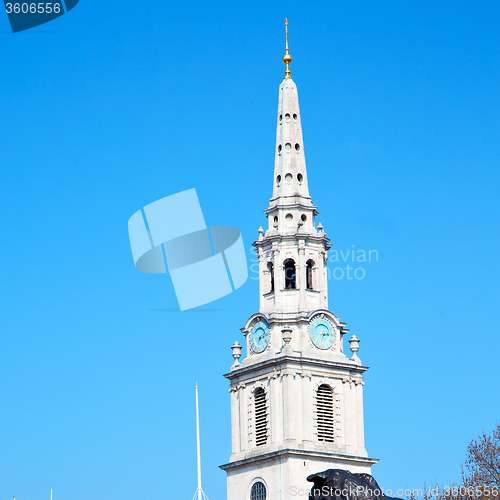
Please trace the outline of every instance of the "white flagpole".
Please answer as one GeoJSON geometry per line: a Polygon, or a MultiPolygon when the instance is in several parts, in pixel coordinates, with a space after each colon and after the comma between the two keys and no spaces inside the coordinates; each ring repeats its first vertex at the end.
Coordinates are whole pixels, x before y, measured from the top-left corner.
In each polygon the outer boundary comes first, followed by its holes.
{"type": "Polygon", "coordinates": [[[208,498],[202,489],[201,482],[201,464],[200,441],[199,414],[198,388],[198,386],[196,382],[196,418],[197,440],[197,465],[198,481],[198,485],[196,491],[194,495],[193,500],[208,500],[208,498]]]}
{"type": "Polygon", "coordinates": [[[198,391],[198,387],[196,382],[196,416],[197,438],[197,461],[198,483],[197,493],[198,495],[198,500],[202,500],[201,474],[201,464],[200,445],[200,441],[199,418],[199,414],[198,391]]]}

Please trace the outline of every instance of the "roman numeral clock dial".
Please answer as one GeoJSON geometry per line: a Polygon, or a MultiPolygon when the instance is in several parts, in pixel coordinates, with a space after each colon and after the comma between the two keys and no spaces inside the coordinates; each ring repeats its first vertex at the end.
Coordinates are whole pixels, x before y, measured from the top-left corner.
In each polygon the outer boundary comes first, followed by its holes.
{"type": "Polygon", "coordinates": [[[253,352],[257,354],[262,353],[267,347],[269,343],[270,337],[270,331],[268,325],[263,321],[258,321],[252,328],[249,337],[249,341],[250,347],[253,352]]]}
{"type": "Polygon", "coordinates": [[[330,321],[323,317],[317,317],[310,322],[309,329],[309,333],[311,341],[315,347],[324,350],[331,348],[335,340],[335,329],[330,321]]]}

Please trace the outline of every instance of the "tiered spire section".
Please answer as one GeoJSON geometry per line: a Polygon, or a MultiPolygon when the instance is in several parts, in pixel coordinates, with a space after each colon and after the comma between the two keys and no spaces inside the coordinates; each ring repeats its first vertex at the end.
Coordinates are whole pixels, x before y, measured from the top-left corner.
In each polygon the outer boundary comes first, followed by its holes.
{"type": "MultiPolygon", "coordinates": [[[[279,87],[279,98],[276,143],[273,196],[271,200],[270,207],[277,205],[286,205],[292,203],[300,203],[311,205],[308,188],[301,123],[297,88],[290,76],[289,64],[293,61],[288,48],[288,31],[286,26],[286,47],[283,61],[286,65],[285,78],[279,87]]],[[[288,20],[284,24],[288,26],[288,20]]]]}
{"type": "Polygon", "coordinates": [[[266,213],[268,218],[268,230],[259,230],[259,239],[254,244],[258,250],[260,265],[260,312],[284,319],[291,324],[297,320],[297,315],[307,315],[312,311],[328,307],[326,266],[327,252],[330,246],[323,230],[316,227],[315,218],[318,213],[309,196],[297,87],[291,78],[289,66],[292,60],[288,47],[288,30],[286,29],[286,51],[283,61],[286,65],[285,77],[279,88],[279,97],[276,142],[273,195],[266,213]]]}
{"type": "Polygon", "coordinates": [[[297,88],[292,79],[289,77],[284,79],[279,88],[279,97],[276,142],[273,195],[270,206],[294,203],[300,203],[311,205],[311,200],[309,194],[300,113],[297,88]]]}

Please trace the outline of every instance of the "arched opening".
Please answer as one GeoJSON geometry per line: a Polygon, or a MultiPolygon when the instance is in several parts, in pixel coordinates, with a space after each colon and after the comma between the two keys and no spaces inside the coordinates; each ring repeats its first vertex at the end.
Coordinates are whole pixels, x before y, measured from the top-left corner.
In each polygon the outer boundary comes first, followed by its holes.
{"type": "Polygon", "coordinates": [[[313,288],[313,277],[314,261],[309,259],[306,263],[306,289],[312,290],[313,288]]]}
{"type": "Polygon", "coordinates": [[[285,289],[296,289],[296,270],[295,263],[292,259],[288,259],[284,261],[285,279],[285,289]]]}
{"type": "Polygon", "coordinates": [[[269,262],[267,265],[268,270],[270,275],[270,291],[273,292],[274,290],[274,267],[272,262],[269,262]]]}
{"type": "Polygon", "coordinates": [[[267,433],[268,423],[266,393],[264,389],[259,387],[255,390],[254,395],[255,424],[255,432],[256,446],[264,445],[267,441],[267,433]]]}
{"type": "Polygon", "coordinates": [[[316,410],[317,424],[318,440],[326,442],[334,442],[334,415],[333,392],[332,388],[329,385],[323,384],[318,387],[316,398],[316,410]]]}
{"type": "Polygon", "coordinates": [[[266,488],[264,484],[260,481],[256,481],[252,486],[250,494],[250,500],[266,500],[266,488]]]}

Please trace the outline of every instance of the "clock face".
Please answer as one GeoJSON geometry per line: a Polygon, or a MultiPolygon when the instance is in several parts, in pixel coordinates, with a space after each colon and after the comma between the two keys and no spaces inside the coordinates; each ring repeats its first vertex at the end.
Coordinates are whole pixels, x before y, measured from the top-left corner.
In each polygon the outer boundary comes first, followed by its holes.
{"type": "Polygon", "coordinates": [[[331,322],[325,318],[321,317],[317,317],[310,322],[309,328],[309,332],[310,338],[313,344],[318,348],[324,350],[331,348],[335,340],[335,329],[331,322]]]}
{"type": "Polygon", "coordinates": [[[253,326],[249,335],[249,339],[250,347],[254,353],[260,353],[264,351],[267,347],[270,339],[270,331],[268,326],[264,321],[259,321],[253,326]]]}

